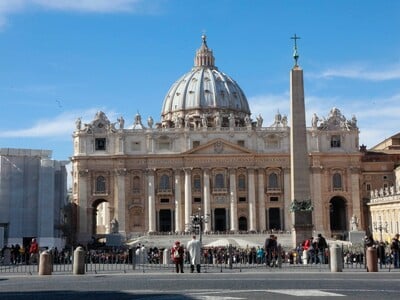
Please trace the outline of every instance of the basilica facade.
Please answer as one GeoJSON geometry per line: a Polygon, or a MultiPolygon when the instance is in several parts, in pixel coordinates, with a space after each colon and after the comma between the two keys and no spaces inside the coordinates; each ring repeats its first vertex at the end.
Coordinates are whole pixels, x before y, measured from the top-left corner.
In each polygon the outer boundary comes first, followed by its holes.
{"type": "MultiPolygon", "coordinates": [[[[291,231],[293,224],[290,173],[290,129],[287,117],[278,113],[267,122],[261,115],[253,116],[244,92],[234,80],[215,66],[214,55],[203,35],[200,48],[195,52],[194,67],[175,82],[167,93],[163,102],[161,116],[158,122],[149,117],[144,121],[138,113],[128,126],[122,116],[116,120],[109,120],[105,113],[99,111],[90,122],[84,123],[78,118],[73,136],[74,152],[72,159],[73,191],[72,199],[77,208],[77,235],[80,242],[88,241],[98,230],[98,212],[101,205],[108,204],[102,218],[106,227],[105,232],[117,232],[127,237],[140,233],[175,232],[179,233],[190,231],[193,215],[201,215],[205,220],[203,232],[262,232],[270,230],[291,231]]],[[[346,118],[338,108],[333,108],[323,116],[314,115],[306,129],[312,211],[314,230],[329,236],[340,235],[349,230],[349,219],[356,215],[359,229],[364,228],[368,222],[365,185],[363,173],[363,153],[359,148],[359,130],[356,117],[346,118]]]]}

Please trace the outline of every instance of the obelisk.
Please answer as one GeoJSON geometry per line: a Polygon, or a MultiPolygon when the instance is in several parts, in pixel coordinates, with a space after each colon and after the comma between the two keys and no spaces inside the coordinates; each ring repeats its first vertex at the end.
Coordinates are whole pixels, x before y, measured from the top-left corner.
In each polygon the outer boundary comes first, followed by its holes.
{"type": "Polygon", "coordinates": [[[312,204],[310,196],[310,169],[307,145],[307,141],[305,115],[304,86],[303,79],[303,72],[298,63],[297,40],[299,37],[295,36],[291,38],[295,40],[294,55],[295,64],[290,73],[291,116],[290,133],[290,152],[291,174],[291,200],[292,222],[293,226],[292,231],[292,240],[294,248],[306,239],[309,239],[312,235],[313,226],[312,217],[312,204]]]}

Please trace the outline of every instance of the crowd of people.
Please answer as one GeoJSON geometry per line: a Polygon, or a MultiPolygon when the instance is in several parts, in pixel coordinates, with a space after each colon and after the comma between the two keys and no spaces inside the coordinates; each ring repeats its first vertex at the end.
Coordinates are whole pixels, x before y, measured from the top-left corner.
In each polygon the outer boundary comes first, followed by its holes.
{"type": "MultiPolygon", "coordinates": [[[[281,248],[276,235],[270,234],[266,239],[263,246],[241,248],[237,247],[212,247],[204,248],[194,235],[187,245],[183,245],[177,240],[169,250],[170,256],[169,261],[174,264],[176,273],[183,273],[185,264],[190,265],[190,272],[201,272],[201,264],[215,265],[231,263],[235,264],[264,265],[268,267],[277,267],[278,263],[299,264],[329,264],[329,246],[325,238],[320,234],[305,240],[294,249],[289,250],[281,248]]],[[[148,248],[143,245],[137,245],[133,250],[124,247],[105,250],[87,250],[87,262],[94,263],[124,263],[149,264],[160,264],[166,262],[164,249],[160,249],[156,247],[148,248]]],[[[40,249],[36,239],[32,239],[28,246],[13,245],[2,249],[0,255],[1,261],[4,265],[4,258],[8,256],[9,264],[34,264],[38,263],[40,249]]],[[[369,235],[365,240],[365,247],[373,247],[377,249],[378,261],[380,265],[391,265],[395,268],[400,268],[400,247],[399,234],[395,234],[390,243],[376,242],[369,235]]],[[[365,248],[356,250],[343,249],[343,259],[345,264],[364,264],[365,248]]],[[[67,264],[72,262],[73,249],[65,248],[60,251],[56,248],[48,249],[51,254],[55,264],[67,264]]]]}

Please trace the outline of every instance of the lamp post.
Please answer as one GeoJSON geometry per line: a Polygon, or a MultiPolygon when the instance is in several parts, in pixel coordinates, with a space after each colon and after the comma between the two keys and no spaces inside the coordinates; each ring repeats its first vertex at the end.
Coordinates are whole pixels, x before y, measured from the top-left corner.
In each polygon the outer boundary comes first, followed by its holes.
{"type": "Polygon", "coordinates": [[[382,235],[382,231],[383,231],[387,232],[388,224],[389,223],[385,222],[384,223],[381,221],[381,217],[379,217],[379,221],[378,222],[374,222],[373,225],[375,231],[379,231],[380,233],[380,241],[383,241],[382,235]]]}
{"type": "Polygon", "coordinates": [[[191,225],[192,229],[196,234],[196,229],[198,229],[199,233],[199,239],[201,243],[202,241],[202,237],[203,225],[204,223],[208,223],[208,216],[201,215],[201,209],[199,206],[198,211],[198,213],[194,215],[191,216],[191,225]]]}

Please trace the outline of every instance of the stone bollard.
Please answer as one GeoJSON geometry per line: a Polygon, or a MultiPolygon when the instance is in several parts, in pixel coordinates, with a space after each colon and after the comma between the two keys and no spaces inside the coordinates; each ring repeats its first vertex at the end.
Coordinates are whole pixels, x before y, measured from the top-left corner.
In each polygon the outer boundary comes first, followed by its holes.
{"type": "Polygon", "coordinates": [[[342,252],[340,246],[337,244],[333,244],[330,248],[330,266],[331,272],[342,272],[343,263],[342,258],[342,252]]]}
{"type": "Polygon", "coordinates": [[[169,265],[171,262],[171,253],[170,249],[166,248],[165,250],[164,248],[163,255],[163,264],[165,265],[169,265]]]}
{"type": "Polygon", "coordinates": [[[43,251],[40,255],[39,264],[39,275],[51,275],[52,273],[52,258],[51,254],[47,251],[43,251]]]}
{"type": "Polygon", "coordinates": [[[302,264],[307,265],[308,263],[308,250],[303,250],[302,257],[302,264]]]}
{"type": "Polygon", "coordinates": [[[278,251],[277,266],[278,268],[282,268],[282,249],[281,244],[278,244],[278,251]]]}
{"type": "Polygon", "coordinates": [[[367,272],[378,272],[378,264],[377,253],[377,249],[374,247],[368,247],[366,253],[367,272]]]}
{"type": "Polygon", "coordinates": [[[76,248],[74,252],[73,269],[73,274],[76,275],[85,274],[85,250],[83,249],[84,248],[80,246],[76,248]]]}
{"type": "Polygon", "coordinates": [[[9,248],[5,248],[3,254],[3,264],[6,265],[10,265],[11,263],[11,249],[9,248]]]}

